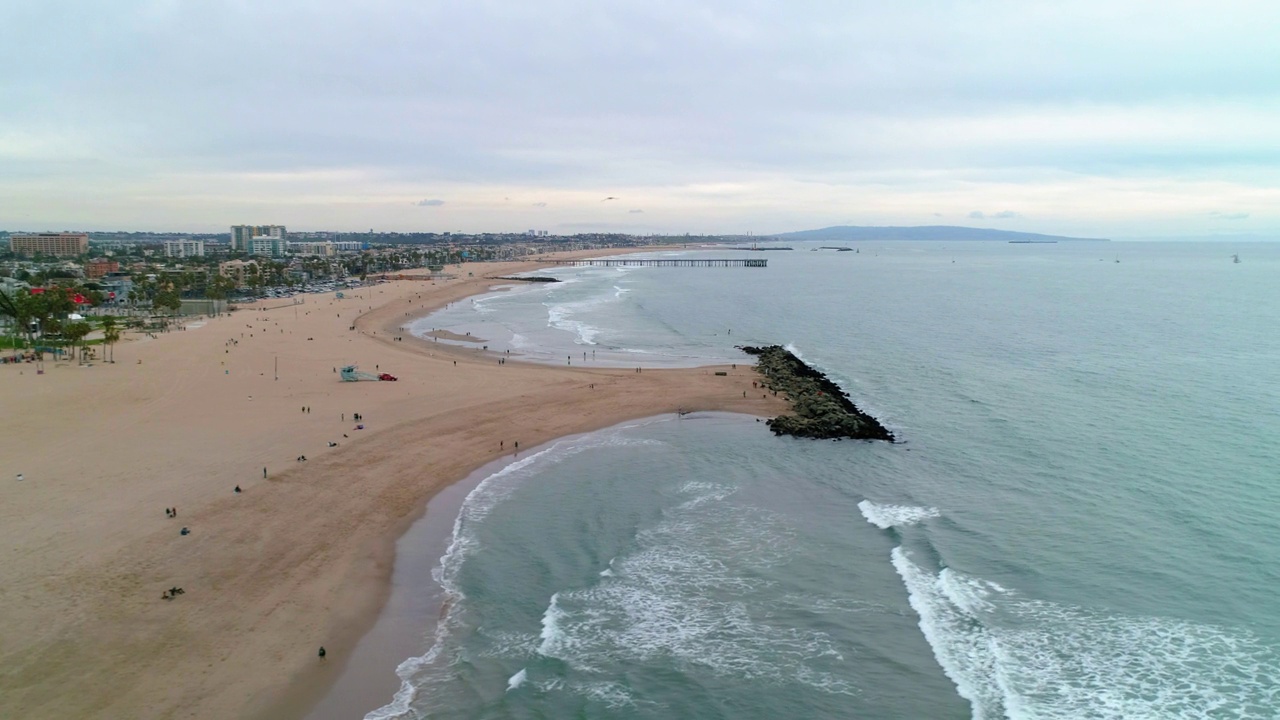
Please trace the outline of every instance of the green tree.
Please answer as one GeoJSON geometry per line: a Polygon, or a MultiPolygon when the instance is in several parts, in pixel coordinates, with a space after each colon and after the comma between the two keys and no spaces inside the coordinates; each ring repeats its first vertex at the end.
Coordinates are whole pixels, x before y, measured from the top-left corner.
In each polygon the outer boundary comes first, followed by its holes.
{"type": "Polygon", "coordinates": [[[83,363],[83,348],[79,345],[91,331],[91,327],[88,322],[80,321],[73,321],[65,324],[62,330],[63,335],[69,343],[71,348],[72,354],[77,357],[79,362],[83,363]]]}
{"type": "Polygon", "coordinates": [[[121,331],[117,324],[116,316],[108,315],[102,318],[102,325],[104,344],[108,349],[110,354],[110,358],[109,362],[114,363],[114,345],[121,339],[121,331]]]}
{"type": "Polygon", "coordinates": [[[172,289],[165,289],[157,292],[152,299],[152,303],[153,309],[167,309],[172,313],[176,313],[181,307],[181,299],[178,292],[172,289]]]}

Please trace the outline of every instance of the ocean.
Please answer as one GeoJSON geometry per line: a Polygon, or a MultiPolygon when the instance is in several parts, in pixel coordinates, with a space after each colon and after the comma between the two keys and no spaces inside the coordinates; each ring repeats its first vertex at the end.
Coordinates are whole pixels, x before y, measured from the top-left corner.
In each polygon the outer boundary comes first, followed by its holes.
{"type": "Polygon", "coordinates": [[[774,438],[755,418],[715,413],[644,419],[545,446],[489,473],[465,497],[433,577],[448,597],[439,627],[418,628],[421,652],[399,666],[400,691],[366,718],[1275,718],[1280,708],[1280,244],[1073,243],[850,243],[858,252],[814,250],[820,244],[792,243],[793,251],[672,250],[654,256],[766,257],[769,268],[566,268],[550,271],[565,283],[512,286],[453,306],[413,323],[415,334],[441,327],[538,362],[652,367],[747,361],[734,344],[783,344],[831,377],[902,440],[896,444],[774,438]]]}

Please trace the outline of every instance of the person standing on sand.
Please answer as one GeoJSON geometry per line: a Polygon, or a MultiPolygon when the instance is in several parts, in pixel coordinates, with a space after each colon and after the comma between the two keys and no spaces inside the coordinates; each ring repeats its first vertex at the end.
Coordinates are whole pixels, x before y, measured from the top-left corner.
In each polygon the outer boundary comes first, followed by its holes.
{"type": "Polygon", "coordinates": [[[323,661],[327,654],[325,649],[322,645],[319,649],[318,654],[319,659],[323,661]]]}

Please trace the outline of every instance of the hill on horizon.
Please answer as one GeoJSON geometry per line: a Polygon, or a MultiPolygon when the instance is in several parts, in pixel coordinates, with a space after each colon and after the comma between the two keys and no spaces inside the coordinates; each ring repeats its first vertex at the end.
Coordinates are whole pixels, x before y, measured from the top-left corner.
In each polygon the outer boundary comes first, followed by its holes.
{"type": "Polygon", "coordinates": [[[1110,241],[1106,238],[1082,238],[959,226],[834,226],[825,228],[774,234],[768,237],[784,240],[838,241],[863,240],[895,240],[940,241],[946,240],[1007,241],[1019,240],[1036,241],[1110,241]]]}

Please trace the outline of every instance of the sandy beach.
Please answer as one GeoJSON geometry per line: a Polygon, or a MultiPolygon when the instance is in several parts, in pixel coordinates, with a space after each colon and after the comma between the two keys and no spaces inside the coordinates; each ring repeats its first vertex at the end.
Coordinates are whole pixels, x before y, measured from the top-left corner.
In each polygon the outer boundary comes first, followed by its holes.
{"type": "Polygon", "coordinates": [[[752,367],[646,370],[540,366],[499,359],[479,349],[419,340],[397,329],[408,320],[501,283],[485,278],[536,269],[536,262],[450,267],[454,281],[396,281],[347,293],[298,296],[300,304],[265,310],[251,306],[152,338],[131,335],[115,348],[116,364],[47,363],[43,376],[31,365],[0,365],[0,404],[6,418],[0,444],[0,717],[153,718],[299,718],[315,703],[386,600],[396,541],[435,493],[488,462],[552,439],[683,408],[775,415],[783,401],[751,392],[752,367]],[[399,382],[341,383],[335,370],[348,363],[398,376],[399,382]],[[160,595],[174,585],[186,591],[170,602],[160,595]],[[330,653],[323,663],[316,656],[321,644],[330,653]]]}

